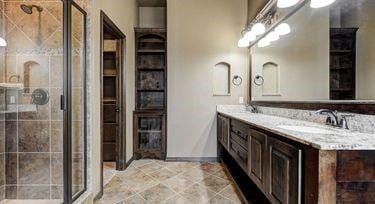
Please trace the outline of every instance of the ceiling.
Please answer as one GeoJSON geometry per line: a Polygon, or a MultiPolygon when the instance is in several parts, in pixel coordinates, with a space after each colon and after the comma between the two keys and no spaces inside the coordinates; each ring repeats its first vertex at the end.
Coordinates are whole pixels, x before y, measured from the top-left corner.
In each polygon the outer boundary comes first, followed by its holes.
{"type": "Polygon", "coordinates": [[[137,0],[138,4],[138,6],[143,7],[164,7],[165,5],[165,0],[137,0]]]}

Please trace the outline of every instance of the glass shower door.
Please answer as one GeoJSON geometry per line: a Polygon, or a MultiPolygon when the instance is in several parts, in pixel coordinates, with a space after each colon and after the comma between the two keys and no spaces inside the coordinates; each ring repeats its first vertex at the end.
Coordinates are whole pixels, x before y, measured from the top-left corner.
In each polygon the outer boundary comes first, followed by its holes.
{"type": "Polygon", "coordinates": [[[71,140],[72,146],[71,150],[72,164],[71,168],[72,174],[71,180],[72,194],[72,198],[78,197],[81,193],[85,191],[86,165],[86,138],[86,102],[86,86],[85,82],[86,70],[86,34],[85,30],[86,24],[86,13],[78,5],[73,2],[71,9],[71,113],[71,140]]]}

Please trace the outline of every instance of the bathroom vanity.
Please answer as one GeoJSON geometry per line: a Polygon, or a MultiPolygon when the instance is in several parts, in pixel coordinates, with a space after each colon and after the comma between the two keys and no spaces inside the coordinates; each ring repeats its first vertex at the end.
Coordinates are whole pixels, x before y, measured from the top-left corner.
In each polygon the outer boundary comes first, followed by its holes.
{"type": "MultiPolygon", "coordinates": [[[[228,165],[228,169],[233,168],[227,158],[235,162],[249,178],[248,182],[252,182],[262,193],[270,203],[334,203],[355,202],[359,201],[364,203],[373,202],[375,198],[375,135],[335,128],[310,122],[269,115],[252,113],[243,109],[239,110],[229,109],[225,106],[217,106],[218,117],[217,133],[219,154],[224,164],[228,165]]],[[[236,182],[240,187],[249,185],[241,183],[245,179],[239,180],[235,178],[236,182]]],[[[243,194],[250,189],[242,188],[243,194]]]]}

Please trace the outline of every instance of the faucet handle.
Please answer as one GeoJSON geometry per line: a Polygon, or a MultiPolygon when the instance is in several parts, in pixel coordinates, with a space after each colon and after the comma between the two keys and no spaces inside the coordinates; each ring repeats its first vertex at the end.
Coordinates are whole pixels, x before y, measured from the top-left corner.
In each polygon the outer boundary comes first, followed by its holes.
{"type": "Polygon", "coordinates": [[[339,125],[340,127],[345,129],[349,129],[348,124],[347,118],[350,117],[354,117],[354,115],[352,114],[341,114],[340,117],[339,125]]]}

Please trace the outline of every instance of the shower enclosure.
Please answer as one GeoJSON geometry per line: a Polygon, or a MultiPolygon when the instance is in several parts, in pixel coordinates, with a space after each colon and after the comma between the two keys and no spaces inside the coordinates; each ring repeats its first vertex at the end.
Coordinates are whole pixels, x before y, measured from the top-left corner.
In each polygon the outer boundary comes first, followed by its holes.
{"type": "Polygon", "coordinates": [[[0,0],[0,202],[13,203],[66,203],[71,203],[86,190],[86,79],[86,11],[88,7],[88,0],[40,0],[26,1],[0,0]]]}

